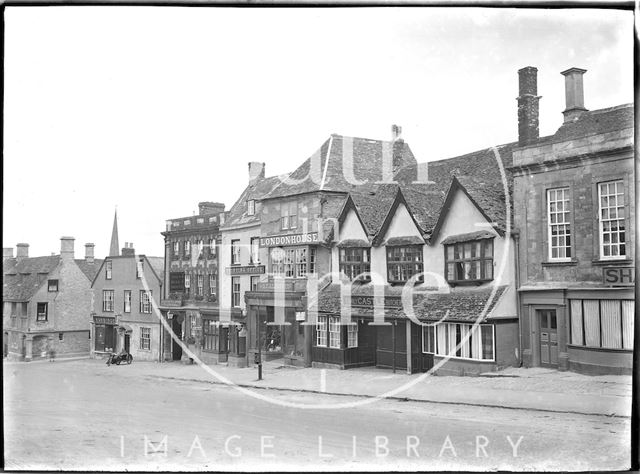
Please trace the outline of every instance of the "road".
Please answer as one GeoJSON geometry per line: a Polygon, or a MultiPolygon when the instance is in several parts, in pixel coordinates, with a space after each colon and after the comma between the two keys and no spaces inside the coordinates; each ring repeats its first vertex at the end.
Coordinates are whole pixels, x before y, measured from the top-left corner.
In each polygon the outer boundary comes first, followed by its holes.
{"type": "MultiPolygon", "coordinates": [[[[100,361],[57,361],[53,363],[4,363],[5,468],[9,469],[120,470],[386,470],[620,470],[628,468],[630,427],[628,418],[561,414],[498,408],[487,408],[389,400],[354,408],[335,410],[301,409],[285,407],[248,397],[228,387],[198,382],[127,376],[128,367],[107,367],[100,361]]],[[[270,396],[301,403],[331,399],[330,395],[269,391],[270,396]]]]}

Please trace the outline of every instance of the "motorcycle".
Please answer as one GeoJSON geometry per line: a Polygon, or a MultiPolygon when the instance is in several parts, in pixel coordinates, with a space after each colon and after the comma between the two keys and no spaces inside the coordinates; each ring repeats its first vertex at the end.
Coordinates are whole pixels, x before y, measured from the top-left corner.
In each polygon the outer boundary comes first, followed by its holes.
{"type": "Polygon", "coordinates": [[[127,364],[131,364],[133,360],[133,356],[127,352],[123,352],[119,354],[113,353],[112,352],[107,360],[106,365],[109,366],[112,364],[120,365],[123,361],[127,364]]]}

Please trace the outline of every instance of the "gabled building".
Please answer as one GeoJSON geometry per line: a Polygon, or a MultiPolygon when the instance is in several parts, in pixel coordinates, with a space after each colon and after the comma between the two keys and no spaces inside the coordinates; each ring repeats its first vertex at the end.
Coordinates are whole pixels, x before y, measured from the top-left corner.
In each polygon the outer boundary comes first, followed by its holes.
{"type": "Polygon", "coordinates": [[[399,136],[399,127],[394,127],[395,134],[390,142],[332,134],[316,152],[261,199],[260,245],[260,261],[267,265],[267,276],[258,283],[256,289],[245,293],[248,316],[248,347],[249,361],[259,352],[267,359],[281,358],[285,364],[310,366],[312,362],[312,326],[306,323],[307,297],[307,278],[312,275],[328,285],[333,270],[331,244],[338,217],[349,192],[363,190],[375,182],[393,180],[393,173],[402,167],[416,163],[410,148],[399,136]]]}
{"type": "Polygon", "coordinates": [[[92,297],[91,282],[103,260],[94,259],[94,245],[88,242],[84,259],[74,259],[74,237],[62,237],[60,254],[41,257],[28,257],[29,244],[18,244],[15,258],[11,248],[3,249],[3,319],[5,350],[9,358],[28,361],[44,357],[50,349],[59,357],[88,356],[90,345],[89,315],[92,297]]]}
{"type": "Polygon", "coordinates": [[[114,225],[110,255],[104,259],[92,282],[92,289],[94,295],[91,314],[91,331],[92,337],[91,356],[95,357],[107,355],[124,349],[131,354],[135,360],[162,361],[163,328],[158,315],[154,313],[152,302],[159,303],[162,293],[164,266],[164,258],[136,254],[133,244],[126,242],[124,247],[118,252],[117,225],[114,225]]]}
{"type": "MultiPolygon", "coordinates": [[[[217,249],[220,243],[219,227],[225,220],[225,204],[213,202],[200,202],[198,215],[167,220],[166,231],[161,233],[165,240],[164,275],[163,296],[160,302],[160,309],[170,326],[175,337],[200,354],[203,334],[201,322],[203,317],[219,319],[219,266],[217,249]]],[[[188,362],[190,358],[184,355],[181,347],[168,331],[164,331],[162,347],[165,360],[183,360],[188,362]]]]}
{"type": "Polygon", "coordinates": [[[635,310],[635,237],[634,110],[631,104],[590,111],[585,108],[583,89],[584,69],[572,68],[561,73],[565,76],[566,106],[563,125],[551,136],[539,137],[538,122],[537,69],[530,67],[520,70],[520,142],[513,154],[515,225],[520,231],[519,260],[521,326],[524,364],[593,373],[631,373],[635,310]]]}

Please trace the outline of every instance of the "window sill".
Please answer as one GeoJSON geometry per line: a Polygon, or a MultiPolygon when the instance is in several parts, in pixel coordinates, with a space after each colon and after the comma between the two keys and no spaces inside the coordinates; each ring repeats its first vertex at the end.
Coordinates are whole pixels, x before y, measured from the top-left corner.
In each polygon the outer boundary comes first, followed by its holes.
{"type": "Polygon", "coordinates": [[[559,261],[548,261],[542,262],[542,266],[545,267],[549,267],[570,266],[576,266],[578,262],[579,261],[571,259],[573,260],[559,261]]]}
{"type": "Polygon", "coordinates": [[[634,263],[632,259],[625,258],[623,259],[612,259],[608,260],[604,259],[596,259],[592,260],[592,264],[597,266],[614,265],[618,265],[625,266],[631,265],[634,263]]]}
{"type": "Polygon", "coordinates": [[[587,350],[600,352],[615,353],[632,353],[634,349],[614,348],[609,348],[590,346],[579,345],[571,344],[567,344],[568,349],[569,348],[583,350],[587,350]]]}
{"type": "Polygon", "coordinates": [[[486,280],[471,280],[447,281],[448,284],[453,287],[454,286],[476,286],[493,281],[492,279],[488,280],[484,279],[486,280]]]}

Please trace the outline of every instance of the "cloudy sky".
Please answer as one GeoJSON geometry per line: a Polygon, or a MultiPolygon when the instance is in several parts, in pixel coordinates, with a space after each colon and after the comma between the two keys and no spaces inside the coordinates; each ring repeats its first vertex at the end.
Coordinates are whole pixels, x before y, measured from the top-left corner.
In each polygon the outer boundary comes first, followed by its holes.
{"type": "Polygon", "coordinates": [[[265,161],[268,176],[291,171],[316,150],[331,133],[388,140],[392,123],[400,125],[419,162],[439,159],[517,140],[517,69],[530,65],[538,67],[538,91],[541,98],[540,134],[551,134],[563,123],[564,79],[560,72],[573,66],[585,68],[585,106],[592,110],[633,101],[633,13],[610,10],[554,10],[394,8],[270,9],[151,7],[10,7],[5,9],[5,47],[3,247],[14,247],[17,242],[29,242],[31,256],[59,253],[59,236],[75,236],[77,257],[83,255],[85,242],[94,242],[99,258],[108,252],[114,209],[118,208],[120,243],[134,242],[137,252],[162,256],[165,219],[192,215],[200,200],[222,201],[230,208],[248,181],[247,161],[265,161]]]}

